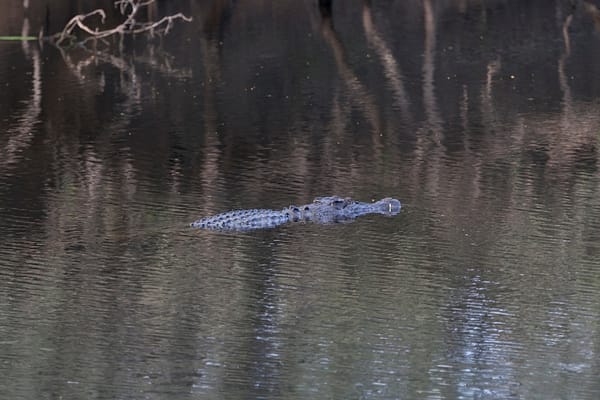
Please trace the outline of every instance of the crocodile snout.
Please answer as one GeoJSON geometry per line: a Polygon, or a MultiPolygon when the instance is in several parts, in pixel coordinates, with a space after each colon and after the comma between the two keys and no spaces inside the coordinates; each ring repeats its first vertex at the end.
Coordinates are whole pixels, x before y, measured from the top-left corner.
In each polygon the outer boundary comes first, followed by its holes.
{"type": "Polygon", "coordinates": [[[401,209],[401,203],[399,200],[392,198],[385,198],[380,201],[381,202],[383,207],[382,207],[387,215],[395,215],[399,213],[401,209]]]}

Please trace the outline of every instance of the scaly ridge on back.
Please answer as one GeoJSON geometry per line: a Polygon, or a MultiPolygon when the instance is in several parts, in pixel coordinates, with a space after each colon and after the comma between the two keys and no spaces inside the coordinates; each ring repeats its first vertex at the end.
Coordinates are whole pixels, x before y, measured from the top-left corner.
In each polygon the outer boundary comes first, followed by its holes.
{"type": "Polygon", "coordinates": [[[246,210],[235,210],[200,219],[190,224],[192,227],[208,229],[227,230],[248,230],[274,227],[285,223],[289,221],[288,215],[281,211],[266,209],[250,209],[246,210]]]}

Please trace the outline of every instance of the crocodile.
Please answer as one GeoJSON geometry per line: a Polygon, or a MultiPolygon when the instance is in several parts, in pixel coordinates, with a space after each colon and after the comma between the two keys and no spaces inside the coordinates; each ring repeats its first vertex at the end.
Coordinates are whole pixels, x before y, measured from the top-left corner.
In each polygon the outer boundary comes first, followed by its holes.
{"type": "Polygon", "coordinates": [[[385,198],[373,203],[367,203],[356,201],[350,198],[344,198],[336,196],[314,198],[312,203],[300,206],[292,205],[281,210],[263,209],[257,209],[235,210],[200,219],[190,224],[191,227],[213,230],[234,231],[244,231],[276,227],[289,222],[312,222],[322,224],[334,223],[353,220],[358,217],[369,214],[380,214],[391,216],[398,214],[401,208],[401,204],[399,200],[392,198],[385,198]]]}

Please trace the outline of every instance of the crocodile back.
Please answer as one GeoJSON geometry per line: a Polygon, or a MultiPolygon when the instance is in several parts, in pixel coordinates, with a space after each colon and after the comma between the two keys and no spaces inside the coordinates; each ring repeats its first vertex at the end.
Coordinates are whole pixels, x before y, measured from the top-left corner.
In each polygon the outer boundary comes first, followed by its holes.
{"type": "Polygon", "coordinates": [[[246,210],[236,210],[223,213],[213,216],[200,219],[190,224],[192,227],[205,229],[220,230],[243,231],[256,229],[271,228],[285,223],[289,221],[289,217],[287,213],[280,211],[268,209],[250,209],[246,210]]]}

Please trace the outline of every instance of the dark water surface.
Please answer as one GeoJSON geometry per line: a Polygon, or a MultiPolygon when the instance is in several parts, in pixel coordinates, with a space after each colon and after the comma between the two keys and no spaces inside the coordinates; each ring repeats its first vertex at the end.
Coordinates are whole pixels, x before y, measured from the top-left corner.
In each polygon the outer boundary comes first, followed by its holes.
{"type": "MultiPolygon", "coordinates": [[[[33,42],[0,42],[0,398],[5,399],[599,399],[600,387],[600,13],[591,1],[334,1],[331,7],[311,1],[253,1],[167,1],[152,9],[157,16],[183,11],[195,20],[179,25],[162,41],[140,38],[101,52],[66,51],[33,42]],[[401,199],[404,207],[397,217],[368,216],[346,225],[291,224],[270,230],[226,234],[190,229],[188,223],[200,217],[237,208],[279,208],[334,194],[368,201],[389,196],[401,199]]],[[[1,35],[37,34],[42,24],[55,33],[78,9],[67,1],[28,6],[14,0],[0,19],[1,35]]]]}

